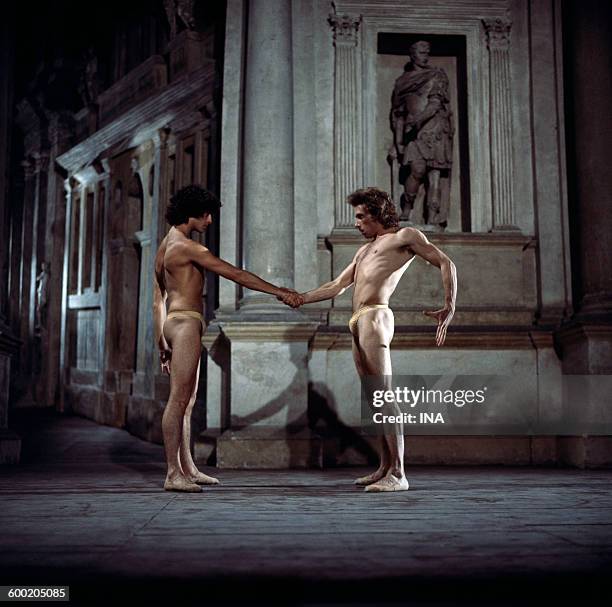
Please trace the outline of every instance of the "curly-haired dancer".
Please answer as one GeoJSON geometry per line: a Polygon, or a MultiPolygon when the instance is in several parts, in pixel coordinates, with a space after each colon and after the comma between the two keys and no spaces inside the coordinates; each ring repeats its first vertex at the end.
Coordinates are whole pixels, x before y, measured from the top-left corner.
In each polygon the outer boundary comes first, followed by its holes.
{"type": "MultiPolygon", "coordinates": [[[[376,188],[367,188],[355,192],[348,197],[348,203],[354,207],[355,226],[363,236],[372,240],[359,249],[350,265],[334,280],[304,294],[304,304],[337,297],[354,283],[353,314],[348,325],[354,339],[352,345],[354,361],[359,375],[377,378],[389,390],[392,372],[390,346],[394,331],[394,317],[389,305],[389,300],[402,276],[416,254],[440,269],[445,292],[445,306],[439,310],[422,312],[438,322],[436,345],[441,346],[444,342],[448,326],[454,316],[456,296],[456,271],[453,262],[440,250],[428,241],[423,233],[411,227],[401,228],[395,207],[388,194],[376,188]]],[[[365,486],[367,491],[373,492],[407,490],[409,485],[404,472],[404,456],[403,425],[395,424],[391,432],[385,430],[381,437],[380,464],[375,473],[354,481],[358,485],[365,486]]],[[[392,413],[398,412],[396,404],[389,404],[392,413]]]]}
{"type": "Polygon", "coordinates": [[[218,480],[199,471],[194,462],[190,450],[190,422],[197,391],[201,344],[201,338],[205,330],[202,312],[202,298],[205,270],[209,270],[251,289],[275,295],[287,305],[298,307],[303,299],[294,291],[272,285],[251,273],[236,267],[216,257],[205,247],[189,238],[193,230],[202,234],[212,222],[212,215],[220,209],[221,203],[214,195],[199,186],[192,185],[181,189],[172,197],[167,209],[166,218],[171,227],[161,243],[155,258],[154,304],[154,325],[156,341],[159,347],[162,372],[170,374],[170,395],[162,419],[162,429],[168,470],[164,486],[165,490],[195,492],[201,491],[200,485],[217,484],[218,480]]]}

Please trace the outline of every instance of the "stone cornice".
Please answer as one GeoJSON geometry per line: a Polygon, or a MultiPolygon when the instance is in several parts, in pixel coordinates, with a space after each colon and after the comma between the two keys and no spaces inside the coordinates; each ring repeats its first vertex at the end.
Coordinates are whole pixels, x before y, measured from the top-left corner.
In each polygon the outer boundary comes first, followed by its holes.
{"type": "Polygon", "coordinates": [[[574,321],[569,323],[558,330],[555,334],[561,342],[566,346],[570,344],[582,341],[585,337],[612,340],[612,324],[588,324],[574,321]]]}
{"type": "Polygon", "coordinates": [[[232,341],[290,342],[301,341],[308,341],[314,334],[318,326],[316,323],[260,322],[220,322],[219,324],[224,335],[232,341]]]}
{"type": "MultiPolygon", "coordinates": [[[[426,332],[414,331],[396,332],[391,345],[391,349],[437,349],[441,351],[445,349],[461,349],[504,350],[532,350],[535,346],[529,331],[512,331],[504,332],[480,330],[469,332],[448,332],[443,348],[438,348],[435,343],[435,331],[426,332]]],[[[312,341],[312,350],[347,349],[352,349],[353,336],[347,331],[323,331],[316,333],[312,341]]]]}
{"type": "Polygon", "coordinates": [[[429,20],[434,19],[441,20],[465,18],[472,19],[494,18],[505,14],[509,7],[509,3],[505,0],[464,0],[460,2],[456,0],[430,0],[426,3],[421,0],[335,0],[333,4],[337,14],[351,13],[365,16],[380,15],[388,19],[401,18],[409,14],[412,19],[418,19],[429,20]]]}
{"type": "MultiPolygon", "coordinates": [[[[535,237],[514,232],[506,233],[486,233],[426,233],[427,238],[434,244],[449,245],[492,246],[498,247],[502,246],[526,248],[530,246],[535,246],[536,241],[535,237]]],[[[345,230],[336,230],[329,236],[324,239],[332,245],[337,244],[361,246],[367,242],[355,229],[347,229],[345,230]]]]}
{"type": "Polygon", "coordinates": [[[139,145],[186,112],[191,112],[205,105],[208,97],[212,96],[212,84],[214,77],[214,66],[210,64],[171,84],[157,94],[136,105],[86,139],[57,158],[58,164],[71,174],[92,162],[96,157],[109,148],[126,149],[139,145]]]}

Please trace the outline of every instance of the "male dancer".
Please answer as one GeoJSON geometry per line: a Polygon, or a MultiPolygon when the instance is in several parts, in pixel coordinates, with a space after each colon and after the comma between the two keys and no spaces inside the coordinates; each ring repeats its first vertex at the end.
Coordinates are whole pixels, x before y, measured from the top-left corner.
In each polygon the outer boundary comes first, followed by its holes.
{"type": "MultiPolygon", "coordinates": [[[[456,296],[456,269],[452,261],[440,250],[428,241],[423,233],[411,227],[401,228],[395,207],[388,194],[376,188],[367,188],[355,192],[348,197],[348,203],[354,207],[356,228],[371,241],[358,250],[351,264],[334,280],[303,294],[305,304],[337,297],[354,283],[353,314],[348,325],[353,336],[352,351],[359,376],[377,376],[388,382],[392,374],[390,346],[394,331],[394,317],[388,303],[400,279],[416,255],[440,268],[445,292],[445,306],[439,310],[422,312],[438,321],[436,343],[439,347],[444,343],[448,326],[454,316],[456,296]]],[[[403,427],[400,423],[393,432],[386,432],[381,436],[380,465],[373,474],[358,479],[354,482],[371,492],[408,490],[409,485],[404,472],[404,452],[403,427]]]]}
{"type": "Polygon", "coordinates": [[[195,402],[198,383],[201,343],[201,338],[206,329],[202,313],[202,298],[205,270],[209,270],[251,289],[275,295],[286,304],[295,307],[301,304],[301,297],[294,291],[277,287],[248,272],[218,258],[205,247],[189,238],[192,231],[203,233],[212,222],[212,215],[222,205],[211,193],[201,187],[192,185],[179,190],[171,199],[166,212],[167,221],[172,226],[160,245],[155,260],[154,303],[153,307],[155,336],[160,352],[161,369],[170,375],[170,395],[162,419],[162,429],[168,470],[163,489],[174,491],[199,492],[202,485],[218,484],[218,480],[199,471],[194,463],[190,450],[191,416],[195,402]]]}

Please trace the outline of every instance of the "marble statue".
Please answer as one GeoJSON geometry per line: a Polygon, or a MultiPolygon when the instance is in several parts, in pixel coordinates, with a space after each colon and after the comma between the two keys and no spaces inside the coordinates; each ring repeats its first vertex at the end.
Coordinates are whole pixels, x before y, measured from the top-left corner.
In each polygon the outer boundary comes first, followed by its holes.
{"type": "Polygon", "coordinates": [[[390,119],[394,140],[389,155],[389,161],[399,167],[397,177],[404,190],[401,196],[401,219],[411,221],[410,217],[420,185],[424,183],[426,194],[425,223],[442,228],[446,227],[448,204],[442,204],[441,172],[451,170],[453,130],[449,93],[449,80],[444,70],[429,66],[430,44],[426,41],[418,41],[410,46],[410,60],[406,65],[404,73],[396,80],[393,91],[390,119]]]}
{"type": "Polygon", "coordinates": [[[48,301],[48,286],[49,278],[48,263],[42,261],[41,266],[41,270],[36,279],[36,330],[39,331],[43,328],[43,313],[48,301]]]}

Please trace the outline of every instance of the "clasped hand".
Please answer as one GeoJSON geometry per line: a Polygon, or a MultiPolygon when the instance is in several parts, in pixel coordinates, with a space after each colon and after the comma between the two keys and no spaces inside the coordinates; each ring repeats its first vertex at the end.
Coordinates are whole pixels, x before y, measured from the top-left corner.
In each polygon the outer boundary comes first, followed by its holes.
{"type": "Polygon", "coordinates": [[[282,288],[281,293],[277,295],[277,299],[281,301],[285,304],[293,308],[297,308],[304,304],[304,300],[303,296],[292,289],[282,288]]]}

